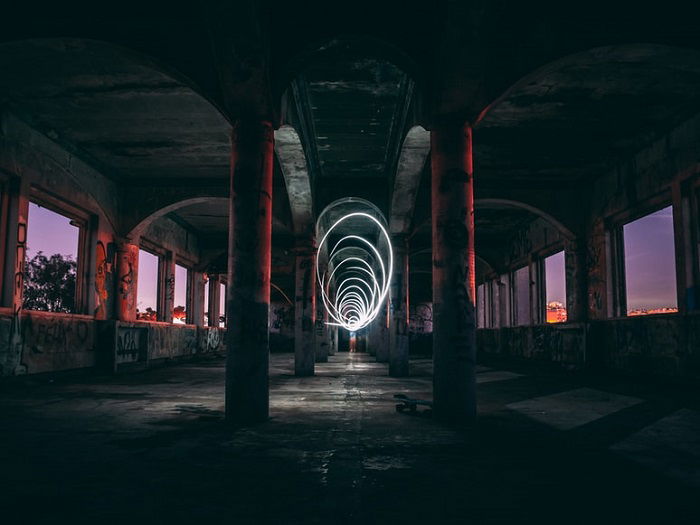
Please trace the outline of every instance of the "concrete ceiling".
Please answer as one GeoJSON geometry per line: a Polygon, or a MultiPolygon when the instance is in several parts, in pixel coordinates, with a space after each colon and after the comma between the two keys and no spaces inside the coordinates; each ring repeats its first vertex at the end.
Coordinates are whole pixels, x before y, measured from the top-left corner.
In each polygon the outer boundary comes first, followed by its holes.
{"type": "Polygon", "coordinates": [[[78,151],[109,176],[121,182],[137,179],[190,177],[207,178],[228,178],[230,125],[218,110],[183,81],[161,71],[157,65],[129,51],[103,42],[66,39],[43,39],[0,44],[0,93],[38,128],[52,138],[78,151]]]}
{"type": "Polygon", "coordinates": [[[600,174],[623,156],[630,154],[700,109],[700,52],[647,44],[601,48],[574,55],[548,65],[524,78],[491,107],[474,131],[474,156],[475,168],[480,186],[496,185],[502,188],[535,184],[543,188],[583,183],[600,174]]]}
{"type": "MultiPolygon", "coordinates": [[[[538,193],[538,203],[561,201],[554,210],[572,209],[562,195],[575,192],[618,160],[698,110],[700,77],[699,43],[696,18],[684,9],[636,4],[634,8],[606,3],[429,2],[407,9],[405,3],[359,1],[338,14],[319,0],[302,3],[275,1],[259,8],[252,2],[206,2],[221,8],[171,7],[166,15],[157,8],[120,5],[111,16],[62,4],[41,12],[30,4],[14,6],[0,21],[0,47],[0,98],[40,130],[118,182],[158,187],[178,178],[186,187],[190,181],[225,181],[229,172],[229,119],[245,114],[292,125],[303,146],[307,172],[304,176],[297,143],[292,157],[280,152],[275,172],[273,235],[278,246],[290,241],[299,216],[307,217],[338,197],[357,196],[375,203],[383,213],[403,230],[413,229],[416,250],[430,245],[429,159],[424,141],[416,161],[395,180],[407,131],[418,123],[429,129],[436,118],[448,114],[470,119],[481,114],[474,136],[476,198],[507,198],[520,189],[538,193]],[[291,116],[282,109],[283,94],[290,86],[291,116]],[[56,40],[22,40],[56,35],[75,37],[56,40]],[[285,178],[305,184],[285,187],[285,178]],[[415,197],[415,214],[406,203],[415,197]]],[[[486,243],[497,247],[499,240],[536,215],[522,210],[490,209],[477,211],[477,250],[486,243]]],[[[174,218],[217,246],[227,238],[223,207],[199,204],[173,211],[174,218]]]]}
{"type": "Polygon", "coordinates": [[[408,109],[412,101],[413,83],[404,72],[389,62],[357,55],[357,49],[342,46],[332,52],[319,55],[291,84],[296,113],[291,119],[298,129],[307,157],[317,210],[321,209],[334,200],[348,196],[364,198],[376,204],[387,216],[394,170],[399,154],[400,146],[406,131],[408,109]]]}

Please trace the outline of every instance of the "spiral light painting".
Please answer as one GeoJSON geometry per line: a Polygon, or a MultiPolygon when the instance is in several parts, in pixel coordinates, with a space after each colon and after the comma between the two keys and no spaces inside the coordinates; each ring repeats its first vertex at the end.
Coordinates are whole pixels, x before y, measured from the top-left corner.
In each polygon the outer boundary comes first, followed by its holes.
{"type": "Polygon", "coordinates": [[[378,315],[389,292],[391,278],[393,271],[393,256],[390,239],[386,229],[382,222],[369,213],[359,211],[346,214],[335,221],[324,234],[318,246],[316,270],[322,300],[330,318],[327,324],[342,327],[352,332],[357,331],[369,325],[378,315]],[[377,231],[376,239],[353,233],[337,234],[350,223],[360,232],[377,231]]]}

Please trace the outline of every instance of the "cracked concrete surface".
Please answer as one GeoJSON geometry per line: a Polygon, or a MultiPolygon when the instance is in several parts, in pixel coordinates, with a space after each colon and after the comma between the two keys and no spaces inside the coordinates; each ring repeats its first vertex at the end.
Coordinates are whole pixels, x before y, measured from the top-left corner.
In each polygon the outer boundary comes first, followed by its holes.
{"type": "Polygon", "coordinates": [[[477,427],[463,431],[440,426],[428,418],[395,413],[393,394],[401,392],[423,399],[431,397],[431,368],[429,360],[412,360],[412,377],[401,379],[387,377],[386,365],[373,362],[367,354],[339,353],[317,367],[316,377],[294,378],[292,355],[271,355],[271,419],[256,427],[233,429],[223,423],[223,360],[210,360],[126,375],[47,383],[36,377],[24,385],[4,386],[0,400],[0,498],[4,523],[89,522],[209,522],[223,519],[230,523],[430,523],[539,522],[576,523],[607,522],[659,522],[673,513],[673,522],[693,522],[699,515],[695,489],[683,480],[617,454],[610,447],[686,405],[694,415],[699,400],[614,379],[588,378],[529,364],[488,363],[478,369],[490,379],[479,386],[480,416],[477,427]],[[586,386],[645,401],[569,431],[558,430],[510,409],[506,405],[586,386]]]}

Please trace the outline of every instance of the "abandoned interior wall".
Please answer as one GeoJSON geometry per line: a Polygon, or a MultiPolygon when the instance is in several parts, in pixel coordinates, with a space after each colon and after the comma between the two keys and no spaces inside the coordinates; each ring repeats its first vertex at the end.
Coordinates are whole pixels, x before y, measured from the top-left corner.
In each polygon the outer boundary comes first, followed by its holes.
{"type": "MultiPolygon", "coordinates": [[[[591,185],[590,194],[581,198],[588,204],[580,207],[586,214],[585,240],[561,240],[571,253],[567,253],[567,295],[578,292],[582,283],[585,293],[586,316],[572,316],[574,322],[546,325],[488,328],[478,330],[479,353],[512,356],[557,362],[569,368],[584,368],[607,369],[639,374],[692,379],[700,378],[700,317],[696,314],[684,314],[684,305],[691,303],[698,284],[691,281],[693,273],[686,265],[693,265],[693,255],[684,250],[690,244],[684,236],[691,236],[692,227],[676,233],[676,264],[683,266],[676,273],[686,281],[679,288],[678,300],[680,313],[627,317],[615,311],[611,265],[610,231],[624,222],[671,204],[687,213],[686,200],[690,198],[691,184],[699,172],[700,145],[697,140],[700,130],[700,116],[695,116],[615,166],[610,172],[599,178],[591,185]],[[576,247],[583,246],[585,271],[578,273],[576,247]]],[[[511,271],[527,258],[527,253],[536,254],[543,246],[542,240],[551,238],[547,227],[536,222],[520,235],[515,235],[510,251],[512,262],[506,266],[511,271]]],[[[674,225],[678,230],[678,223],[674,217],[674,225]]]]}
{"type": "Polygon", "coordinates": [[[270,351],[275,352],[294,352],[294,306],[286,302],[278,301],[270,303],[270,322],[269,326],[270,338],[270,351]]]}
{"type": "Polygon", "coordinates": [[[99,327],[101,344],[104,353],[100,365],[115,372],[152,366],[167,362],[195,357],[207,354],[224,354],[226,329],[215,327],[209,327],[152,322],[137,322],[129,323],[118,321],[101,322],[99,327]]]}
{"type": "Polygon", "coordinates": [[[677,315],[671,314],[621,319],[597,320],[584,323],[569,323],[477,330],[478,352],[491,356],[504,356],[533,359],[558,363],[568,369],[611,370],[637,376],[680,379],[695,383],[700,377],[700,314],[677,315]]]}
{"type": "MultiPolygon", "coordinates": [[[[85,215],[87,222],[83,299],[79,312],[73,314],[33,311],[22,308],[23,275],[20,270],[14,277],[9,267],[4,278],[3,302],[0,312],[0,376],[9,376],[101,367],[107,362],[115,369],[133,361],[148,366],[159,362],[209,353],[223,353],[225,329],[210,327],[164,323],[121,323],[115,320],[116,264],[117,223],[122,206],[119,189],[113,181],[50,138],[38,131],[10,112],[3,111],[0,121],[0,182],[12,206],[1,211],[5,214],[18,213],[14,228],[8,230],[5,252],[22,261],[26,253],[26,232],[31,226],[27,221],[26,207],[28,201],[48,202],[58,209],[63,208],[85,215]]],[[[199,263],[199,249],[196,237],[166,216],[151,222],[143,237],[152,244],[175,254],[176,259],[195,265],[199,263]]],[[[8,256],[13,267],[17,261],[8,256]]]]}

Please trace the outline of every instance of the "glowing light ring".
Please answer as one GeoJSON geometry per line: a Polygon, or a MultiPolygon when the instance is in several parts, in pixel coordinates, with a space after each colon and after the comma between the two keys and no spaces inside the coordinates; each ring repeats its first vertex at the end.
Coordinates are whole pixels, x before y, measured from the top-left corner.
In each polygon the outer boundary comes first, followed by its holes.
{"type": "Polygon", "coordinates": [[[393,254],[389,235],[381,222],[370,214],[363,212],[354,212],[346,215],[336,221],[326,232],[318,245],[316,271],[317,280],[320,286],[321,298],[331,320],[327,324],[342,327],[350,331],[356,331],[367,326],[377,317],[389,292],[391,275],[393,274],[393,254]],[[368,240],[358,235],[346,235],[336,242],[328,254],[327,267],[333,266],[332,271],[321,271],[320,256],[332,231],[342,223],[352,218],[363,218],[372,221],[377,227],[386,241],[388,265],[386,265],[380,251],[368,240]],[[341,259],[342,253],[348,250],[361,251],[369,260],[356,256],[351,256],[341,259]],[[347,246],[348,242],[360,243],[356,244],[347,246]],[[354,266],[346,266],[350,262],[354,262],[354,266]],[[374,272],[377,265],[380,272],[374,272]]]}

